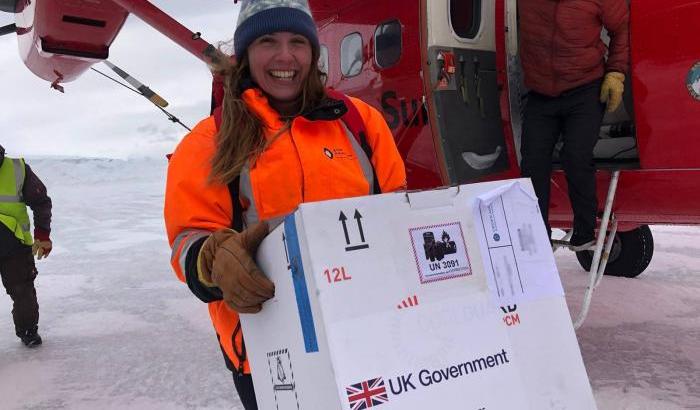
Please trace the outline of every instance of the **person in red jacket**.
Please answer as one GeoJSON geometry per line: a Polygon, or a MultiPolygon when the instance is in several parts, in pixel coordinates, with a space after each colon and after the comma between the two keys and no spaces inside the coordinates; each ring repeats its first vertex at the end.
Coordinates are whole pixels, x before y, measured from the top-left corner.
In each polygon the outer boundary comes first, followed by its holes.
{"type": "Polygon", "coordinates": [[[182,140],[170,159],[166,188],[164,214],[172,255],[171,263],[177,275],[201,301],[206,302],[227,367],[232,370],[235,387],[246,410],[258,409],[238,313],[258,313],[275,293],[275,286],[255,264],[256,249],[274,223],[295,210],[300,203],[395,191],[406,187],[405,168],[389,128],[381,113],[364,102],[325,89],[317,63],[320,52],[317,30],[306,0],[243,0],[234,37],[234,47],[237,63],[222,70],[225,87],[221,111],[202,121],[182,140]],[[351,113],[365,128],[359,135],[351,131],[357,123],[345,117],[351,113]]]}
{"type": "Polygon", "coordinates": [[[0,275],[2,283],[13,302],[12,314],[16,333],[24,345],[31,348],[43,344],[38,331],[39,309],[34,282],[37,274],[33,254],[39,259],[49,256],[53,243],[49,240],[52,203],[45,186],[23,159],[5,157],[5,149],[0,145],[0,275]],[[34,222],[34,232],[33,239],[30,230],[30,221],[27,211],[27,205],[32,210],[34,222]]]}
{"type": "Polygon", "coordinates": [[[570,242],[574,250],[588,249],[593,243],[598,205],[596,194],[593,151],[605,111],[615,111],[621,102],[629,59],[629,8],[626,0],[518,0],[520,54],[526,85],[530,90],[525,108],[521,150],[521,168],[523,177],[531,177],[548,232],[552,234],[548,219],[552,157],[555,145],[561,134],[563,141],[561,160],[567,178],[569,195],[574,215],[573,227],[574,232],[570,242]],[[604,27],[610,36],[609,50],[600,37],[604,27]]]}

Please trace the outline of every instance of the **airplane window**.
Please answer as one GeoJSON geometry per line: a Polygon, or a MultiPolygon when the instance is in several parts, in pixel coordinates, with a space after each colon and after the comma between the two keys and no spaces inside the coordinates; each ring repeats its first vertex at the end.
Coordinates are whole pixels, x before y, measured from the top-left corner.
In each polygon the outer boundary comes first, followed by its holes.
{"type": "Polygon", "coordinates": [[[461,38],[470,39],[474,38],[478,32],[480,26],[481,0],[450,0],[450,19],[453,31],[461,38]]]}
{"type": "Polygon", "coordinates": [[[360,73],[362,66],[362,39],[360,33],[351,33],[344,38],[341,43],[341,72],[346,77],[350,77],[358,75],[360,73]]]}
{"type": "Polygon", "coordinates": [[[375,32],[375,54],[376,64],[382,68],[387,68],[397,63],[401,55],[402,50],[401,25],[399,21],[395,20],[380,25],[375,32]]]}
{"type": "Polygon", "coordinates": [[[325,45],[321,45],[320,48],[320,53],[318,63],[318,67],[320,71],[324,74],[328,75],[329,58],[328,49],[325,45]]]}

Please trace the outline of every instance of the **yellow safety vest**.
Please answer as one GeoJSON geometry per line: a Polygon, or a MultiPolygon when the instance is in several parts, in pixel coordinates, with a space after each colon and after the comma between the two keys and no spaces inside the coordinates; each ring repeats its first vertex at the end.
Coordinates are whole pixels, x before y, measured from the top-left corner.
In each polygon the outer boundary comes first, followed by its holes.
{"type": "Polygon", "coordinates": [[[25,164],[23,159],[6,158],[0,167],[0,222],[9,228],[13,232],[20,242],[26,245],[32,245],[33,241],[30,229],[30,221],[26,206],[21,195],[25,177],[25,164]]]}

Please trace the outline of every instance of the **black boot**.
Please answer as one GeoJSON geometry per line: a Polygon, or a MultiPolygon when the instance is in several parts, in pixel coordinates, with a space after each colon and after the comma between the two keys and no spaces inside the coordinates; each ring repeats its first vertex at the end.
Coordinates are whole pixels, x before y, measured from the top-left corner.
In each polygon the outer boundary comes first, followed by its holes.
{"type": "Polygon", "coordinates": [[[29,348],[33,348],[38,346],[42,344],[42,338],[38,333],[36,326],[35,328],[28,330],[18,334],[23,344],[29,348]]]}

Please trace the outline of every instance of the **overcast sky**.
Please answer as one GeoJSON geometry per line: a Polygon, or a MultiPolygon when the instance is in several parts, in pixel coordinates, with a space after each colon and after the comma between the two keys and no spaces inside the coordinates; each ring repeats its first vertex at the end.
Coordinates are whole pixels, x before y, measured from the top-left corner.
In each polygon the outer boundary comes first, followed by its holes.
{"type": "MultiPolygon", "coordinates": [[[[0,123],[4,127],[0,133],[0,143],[14,156],[36,156],[51,155],[125,158],[147,156],[161,156],[171,151],[187,131],[171,121],[148,101],[90,70],[86,71],[78,80],[65,84],[65,95],[51,89],[47,82],[33,75],[24,65],[19,56],[16,37],[8,35],[0,38],[0,123]]],[[[134,16],[130,16],[110,49],[110,61],[122,68],[165,98],[170,104],[167,109],[190,127],[208,114],[210,101],[211,77],[206,65],[134,16]]],[[[168,12],[190,30],[201,32],[204,39],[212,43],[231,39],[239,6],[228,0],[151,0],[154,4],[168,12]]],[[[0,12],[0,26],[14,22],[13,15],[0,12]]],[[[94,67],[104,72],[112,72],[104,64],[98,63],[94,67]]]]}

